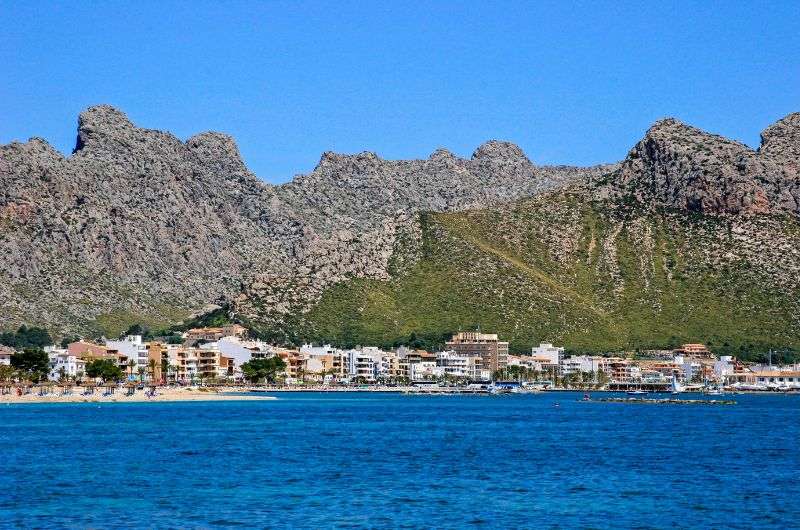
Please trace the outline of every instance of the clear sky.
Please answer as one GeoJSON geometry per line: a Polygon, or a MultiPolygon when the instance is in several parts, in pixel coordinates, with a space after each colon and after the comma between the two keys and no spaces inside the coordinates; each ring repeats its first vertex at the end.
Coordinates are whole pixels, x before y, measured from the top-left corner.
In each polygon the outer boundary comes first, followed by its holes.
{"type": "Polygon", "coordinates": [[[74,147],[77,114],[90,104],[109,103],[122,109],[139,126],[168,130],[185,139],[200,131],[217,130],[233,134],[250,169],[269,182],[282,182],[314,168],[323,150],[352,153],[370,149],[385,158],[420,158],[443,146],[464,157],[489,138],[517,142],[534,162],[584,165],[621,159],[654,120],[667,115],[757,147],[759,131],[777,119],[800,108],[800,1],[750,2],[391,2],[168,2],[72,2],[3,2],[0,6],[0,143],[41,135],[66,154],[74,147]]]}

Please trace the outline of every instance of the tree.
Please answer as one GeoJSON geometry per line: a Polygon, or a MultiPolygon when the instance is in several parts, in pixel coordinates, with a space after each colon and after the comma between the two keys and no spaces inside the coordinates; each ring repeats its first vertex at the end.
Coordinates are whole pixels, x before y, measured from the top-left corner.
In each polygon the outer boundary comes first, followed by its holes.
{"type": "Polygon", "coordinates": [[[150,358],[148,362],[148,366],[149,370],[151,384],[155,382],[155,375],[156,363],[155,359],[150,358]]]}
{"type": "Polygon", "coordinates": [[[37,382],[49,372],[49,357],[41,348],[26,348],[21,352],[17,352],[11,356],[11,366],[30,375],[31,379],[35,379],[37,382]]]}
{"type": "Polygon", "coordinates": [[[46,329],[38,327],[29,327],[23,325],[15,332],[8,332],[0,333],[0,344],[6,345],[17,349],[32,348],[43,348],[53,343],[52,339],[46,329]]]}
{"type": "Polygon", "coordinates": [[[66,336],[64,337],[63,337],[60,343],[61,348],[65,349],[68,348],[69,344],[76,342],[80,340],[80,337],[74,336],[66,336]]]}
{"type": "Polygon", "coordinates": [[[93,359],[86,363],[86,373],[89,377],[96,378],[101,378],[105,381],[116,381],[123,377],[124,372],[113,359],[93,359]]]}
{"type": "Polygon", "coordinates": [[[286,363],[278,356],[274,356],[266,359],[252,359],[241,366],[244,377],[253,383],[257,383],[263,380],[274,382],[278,373],[286,369],[286,363]]]}
{"type": "Polygon", "coordinates": [[[130,326],[120,337],[122,339],[127,336],[144,335],[146,331],[141,324],[136,323],[130,326]]]}
{"type": "Polygon", "coordinates": [[[165,351],[161,357],[160,363],[161,373],[161,381],[164,385],[167,381],[167,375],[169,367],[169,360],[168,355],[165,351]]]}
{"type": "Polygon", "coordinates": [[[136,362],[135,361],[131,359],[127,364],[130,378],[134,377],[133,376],[133,372],[136,366],[136,362]]]}
{"type": "Polygon", "coordinates": [[[11,380],[14,376],[16,371],[13,367],[6,365],[0,365],[0,381],[6,382],[11,380]]]}
{"type": "Polygon", "coordinates": [[[608,374],[604,371],[601,370],[597,372],[597,389],[603,388],[609,384],[610,380],[608,374]]]}

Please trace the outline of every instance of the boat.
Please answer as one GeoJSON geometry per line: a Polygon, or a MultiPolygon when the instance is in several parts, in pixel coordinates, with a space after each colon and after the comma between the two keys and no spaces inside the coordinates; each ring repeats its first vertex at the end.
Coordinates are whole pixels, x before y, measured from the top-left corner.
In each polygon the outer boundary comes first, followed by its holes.
{"type": "Polygon", "coordinates": [[[626,394],[631,395],[647,395],[648,393],[647,391],[641,390],[630,390],[626,392],[626,394]]]}
{"type": "Polygon", "coordinates": [[[680,383],[678,382],[677,377],[675,374],[673,374],[671,384],[671,393],[674,394],[678,394],[684,391],[684,389],[680,383]]]}

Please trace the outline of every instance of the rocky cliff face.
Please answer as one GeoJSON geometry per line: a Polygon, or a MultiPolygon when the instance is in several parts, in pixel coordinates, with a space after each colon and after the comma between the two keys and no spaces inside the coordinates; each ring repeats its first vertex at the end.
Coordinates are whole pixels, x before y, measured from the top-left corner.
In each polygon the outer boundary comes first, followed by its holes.
{"type": "Polygon", "coordinates": [[[641,141],[632,149],[618,170],[608,178],[600,189],[600,194],[638,206],[666,208],[714,214],[757,214],[775,212],[800,213],[800,188],[798,184],[798,165],[800,161],[800,114],[795,112],[763,131],[761,148],[757,151],[737,142],[690,127],[674,119],[661,120],[652,126],[641,141]]]}
{"type": "Polygon", "coordinates": [[[80,114],[75,151],[66,158],[39,138],[0,146],[0,298],[3,302],[0,328],[25,322],[43,324],[62,332],[113,328],[134,320],[157,323],[173,321],[220,298],[237,299],[242,311],[271,318],[307,309],[327,286],[350,277],[387,278],[397,238],[414,237],[414,213],[421,211],[446,211],[485,206],[532,195],[606,173],[614,168],[535,167],[514,144],[488,141],[467,161],[439,149],[426,160],[386,161],[371,152],[350,156],[325,153],[314,171],[282,186],[268,186],[247,170],[231,137],[217,133],[202,133],[183,142],[171,134],[135,127],[122,112],[108,106],[95,106],[80,114]]]}

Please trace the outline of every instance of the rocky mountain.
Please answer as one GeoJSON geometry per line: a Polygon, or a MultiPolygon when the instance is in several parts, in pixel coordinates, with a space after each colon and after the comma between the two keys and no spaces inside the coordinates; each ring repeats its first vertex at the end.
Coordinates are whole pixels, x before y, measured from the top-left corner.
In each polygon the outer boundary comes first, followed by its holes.
{"type": "Polygon", "coordinates": [[[0,146],[0,328],[35,323],[61,333],[118,333],[134,322],[157,326],[175,323],[213,303],[226,302],[239,317],[280,340],[327,339],[343,343],[394,343],[413,333],[434,339],[455,329],[481,325],[509,336],[513,349],[523,350],[536,340],[558,340],[581,350],[663,346],[679,340],[704,340],[728,350],[770,345],[800,347],[800,288],[800,114],[791,114],[765,130],[758,150],[667,118],[654,124],[621,163],[588,168],[536,166],[516,146],[507,142],[487,141],[466,160],[440,148],[423,160],[389,161],[367,152],[354,155],[323,154],[315,170],[278,187],[266,184],[246,169],[230,136],[207,132],[183,141],[168,133],[137,127],[113,107],[97,106],[80,114],[75,151],[65,157],[39,138],[0,146]]]}
{"type": "Polygon", "coordinates": [[[674,119],[662,120],[653,125],[630,152],[618,171],[609,175],[603,188],[606,197],[657,207],[665,207],[707,213],[752,214],[756,213],[787,212],[797,214],[800,210],[800,194],[798,164],[800,157],[800,113],[794,113],[772,125],[762,133],[762,145],[757,151],[737,142],[690,127],[674,119]]]}
{"type": "Polygon", "coordinates": [[[176,322],[218,300],[233,300],[245,312],[270,325],[309,310],[326,288],[351,278],[388,279],[397,241],[414,235],[417,212],[443,212],[490,206],[602,175],[616,166],[585,168],[534,166],[516,145],[493,141],[480,146],[468,161],[440,148],[425,160],[387,161],[370,152],[350,156],[325,153],[314,171],[281,186],[268,186],[245,168],[233,139],[221,133],[204,133],[182,141],[168,133],[136,127],[121,111],[102,105],[88,109],[80,115],[75,150],[66,158],[40,138],[0,146],[0,314],[0,328],[24,323],[46,325],[58,333],[117,332],[132,322],[159,325],[176,322]]]}
{"type": "Polygon", "coordinates": [[[527,199],[481,209],[421,215],[417,235],[395,254],[417,258],[386,281],[348,280],[325,292],[320,302],[297,324],[301,338],[351,344],[364,343],[389,345],[407,340],[412,334],[434,343],[455,329],[492,329],[510,340],[512,351],[526,351],[538,341],[553,340],[580,351],[615,351],[628,348],[661,348],[691,341],[705,341],[716,350],[746,357],[771,347],[800,349],[800,219],[797,208],[800,114],[790,115],[766,130],[759,151],[668,119],[655,124],[618,167],[606,174],[527,199]]]}

